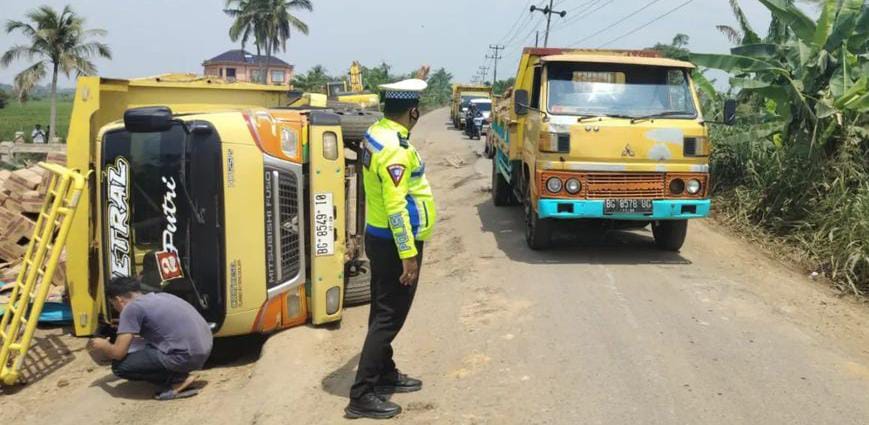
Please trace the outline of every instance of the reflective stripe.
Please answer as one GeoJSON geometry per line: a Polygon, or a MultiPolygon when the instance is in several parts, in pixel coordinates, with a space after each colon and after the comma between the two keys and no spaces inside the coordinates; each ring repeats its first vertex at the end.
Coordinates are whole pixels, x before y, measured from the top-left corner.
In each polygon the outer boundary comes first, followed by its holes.
{"type": "Polygon", "coordinates": [[[366,133],[364,136],[369,146],[375,149],[375,151],[379,151],[383,149],[383,145],[376,141],[370,134],[366,133]]]}
{"type": "Polygon", "coordinates": [[[407,208],[409,215],[413,234],[416,236],[418,231],[420,222],[418,210],[415,199],[411,195],[407,195],[406,198],[407,204],[407,208]]]}
{"type": "Polygon", "coordinates": [[[393,235],[390,229],[382,228],[378,227],[368,224],[366,228],[366,233],[376,238],[392,240],[393,239],[393,235]]]}
{"type": "Polygon", "coordinates": [[[411,177],[416,178],[420,177],[424,174],[425,170],[425,165],[423,164],[418,170],[411,173],[411,177]]]}

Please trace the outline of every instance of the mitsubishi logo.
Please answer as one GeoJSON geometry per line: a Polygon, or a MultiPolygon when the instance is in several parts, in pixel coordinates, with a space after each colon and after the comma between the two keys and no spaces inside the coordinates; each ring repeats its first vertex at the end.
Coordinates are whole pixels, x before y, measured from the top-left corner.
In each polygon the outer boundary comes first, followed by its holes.
{"type": "Polygon", "coordinates": [[[295,235],[298,234],[299,225],[298,220],[298,216],[294,216],[291,220],[283,222],[280,227],[285,231],[289,232],[295,235]]]}
{"type": "Polygon", "coordinates": [[[621,154],[622,157],[635,157],[635,153],[630,144],[627,144],[621,154]]]}

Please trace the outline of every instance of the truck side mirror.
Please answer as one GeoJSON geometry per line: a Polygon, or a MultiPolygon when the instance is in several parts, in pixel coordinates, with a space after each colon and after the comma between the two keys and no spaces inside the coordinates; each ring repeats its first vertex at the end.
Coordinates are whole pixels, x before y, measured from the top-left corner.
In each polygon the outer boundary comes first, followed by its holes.
{"type": "Polygon", "coordinates": [[[735,124],[736,118],[736,114],[737,104],[736,100],[732,99],[727,99],[724,103],[723,116],[723,120],[724,124],[730,126],[735,124]]]}
{"type": "Polygon", "coordinates": [[[523,89],[518,89],[520,90],[515,90],[513,94],[514,98],[514,110],[517,115],[526,115],[528,112],[528,102],[529,100],[528,95],[528,91],[523,89]]]}
{"type": "Polygon", "coordinates": [[[163,106],[157,106],[155,107],[148,107],[134,108],[126,110],[124,114],[124,121],[125,129],[132,133],[140,133],[161,132],[169,130],[173,124],[173,116],[170,108],[163,106]]]}

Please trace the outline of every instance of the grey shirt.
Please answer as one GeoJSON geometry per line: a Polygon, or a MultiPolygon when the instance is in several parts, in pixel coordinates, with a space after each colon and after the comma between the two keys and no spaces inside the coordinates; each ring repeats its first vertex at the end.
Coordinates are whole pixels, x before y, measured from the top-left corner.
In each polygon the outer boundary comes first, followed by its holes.
{"type": "Polygon", "coordinates": [[[201,315],[190,304],[175,296],[167,293],[150,293],[138,297],[123,308],[119,319],[118,334],[130,333],[140,335],[150,345],[156,348],[162,355],[161,359],[167,369],[179,372],[188,372],[202,368],[212,349],[213,339],[211,330],[201,315]]]}

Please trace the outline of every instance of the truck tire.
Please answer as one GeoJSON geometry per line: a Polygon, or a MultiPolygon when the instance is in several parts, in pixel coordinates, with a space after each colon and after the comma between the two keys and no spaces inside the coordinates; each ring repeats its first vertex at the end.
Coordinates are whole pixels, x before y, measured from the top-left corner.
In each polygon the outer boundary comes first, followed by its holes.
{"type": "Polygon", "coordinates": [[[345,284],[344,295],[344,306],[350,306],[364,304],[370,302],[371,297],[370,286],[370,267],[366,261],[363,265],[357,266],[355,275],[349,276],[345,284]]]}
{"type": "Polygon", "coordinates": [[[500,172],[498,172],[495,160],[493,158],[492,163],[492,196],[494,205],[498,207],[514,205],[515,203],[515,199],[513,194],[513,190],[511,186],[500,172]]]}
{"type": "Polygon", "coordinates": [[[551,240],[553,223],[551,219],[544,219],[540,218],[533,208],[530,198],[530,187],[527,192],[524,204],[525,210],[525,232],[526,242],[529,248],[533,250],[543,250],[551,247],[551,240]]]}
{"type": "Polygon", "coordinates": [[[683,245],[687,234],[688,220],[668,220],[664,221],[652,222],[652,230],[656,246],[660,249],[668,251],[678,252],[683,245]]]}
{"type": "Polygon", "coordinates": [[[351,110],[336,110],[335,113],[339,115],[341,119],[341,125],[343,137],[345,141],[362,141],[368,128],[383,117],[382,113],[373,111],[351,110]]]}

